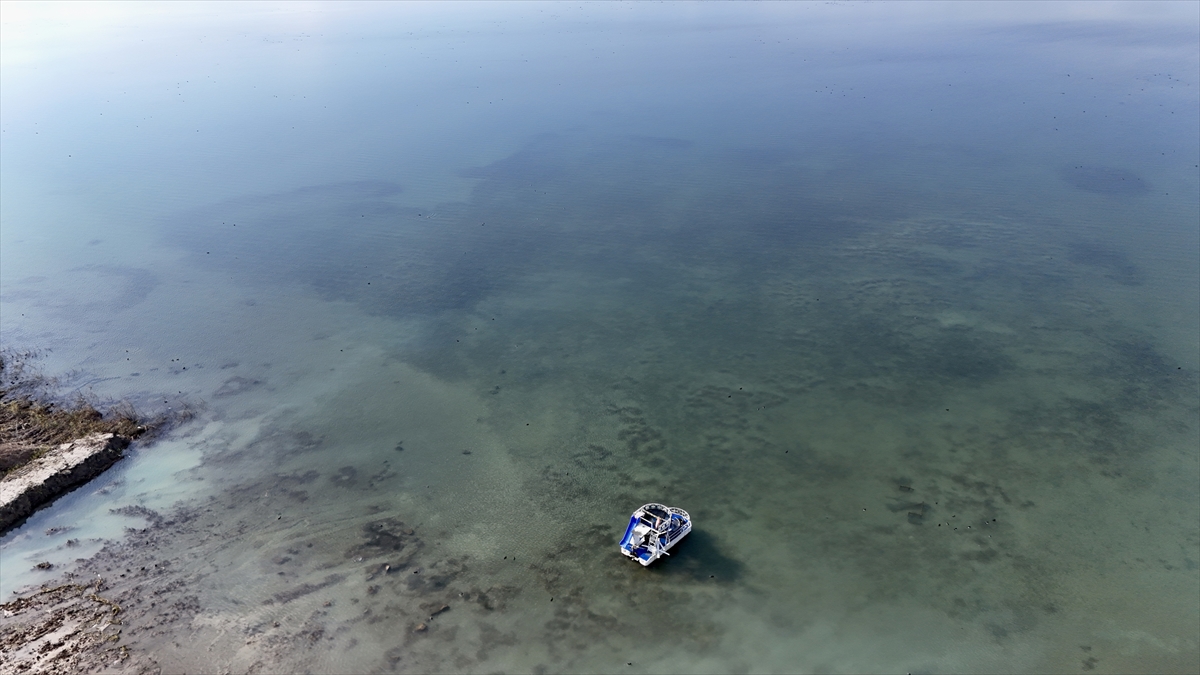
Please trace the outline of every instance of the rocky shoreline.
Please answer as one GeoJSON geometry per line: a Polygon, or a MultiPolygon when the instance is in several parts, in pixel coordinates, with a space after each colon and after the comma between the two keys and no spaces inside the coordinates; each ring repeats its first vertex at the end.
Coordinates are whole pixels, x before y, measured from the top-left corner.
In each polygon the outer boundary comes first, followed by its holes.
{"type": "Polygon", "coordinates": [[[167,426],[168,418],[162,414],[148,421],[125,401],[102,406],[80,394],[69,400],[58,393],[62,386],[58,380],[44,376],[30,365],[37,353],[0,348],[0,536],[17,526],[39,508],[50,503],[57,497],[94,478],[117,462],[133,439],[153,434],[167,426]]]}
{"type": "Polygon", "coordinates": [[[0,534],[21,523],[38,508],[53,501],[56,497],[97,476],[122,458],[124,449],[129,445],[131,439],[112,433],[93,433],[83,438],[61,444],[56,448],[22,466],[11,471],[0,480],[0,534]]]}

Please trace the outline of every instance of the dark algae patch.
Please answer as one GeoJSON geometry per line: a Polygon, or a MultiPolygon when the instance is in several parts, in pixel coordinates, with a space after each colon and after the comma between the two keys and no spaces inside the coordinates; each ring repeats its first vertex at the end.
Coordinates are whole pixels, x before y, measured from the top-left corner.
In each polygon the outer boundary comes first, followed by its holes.
{"type": "Polygon", "coordinates": [[[1074,166],[1062,170],[1061,175],[1071,186],[1087,192],[1114,197],[1127,197],[1143,195],[1149,191],[1149,187],[1141,177],[1132,171],[1118,168],[1104,167],[1074,166]]]}

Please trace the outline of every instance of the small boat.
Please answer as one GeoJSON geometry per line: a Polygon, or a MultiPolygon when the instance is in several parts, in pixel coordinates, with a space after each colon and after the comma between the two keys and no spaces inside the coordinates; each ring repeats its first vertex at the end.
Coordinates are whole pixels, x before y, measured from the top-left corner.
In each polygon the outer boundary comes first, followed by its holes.
{"type": "Polygon", "coordinates": [[[682,509],[655,503],[649,503],[639,508],[632,514],[626,531],[619,545],[622,554],[638,562],[646,567],[662,556],[692,530],[692,522],[688,513],[682,509]]]}

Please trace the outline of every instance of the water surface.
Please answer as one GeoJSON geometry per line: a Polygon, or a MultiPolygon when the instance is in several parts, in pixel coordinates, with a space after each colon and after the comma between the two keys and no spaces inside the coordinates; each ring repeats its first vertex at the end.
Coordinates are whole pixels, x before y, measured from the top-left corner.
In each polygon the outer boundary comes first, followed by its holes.
{"type": "Polygon", "coordinates": [[[6,17],[3,113],[3,337],[6,345],[38,347],[68,387],[160,408],[190,402],[200,417],[4,536],[2,593],[49,580],[36,561],[111,579],[130,613],[124,640],[167,670],[378,672],[1193,672],[1200,659],[1200,520],[1198,466],[1200,267],[1196,5],[858,5],[537,5],[188,6],[181,10],[6,17]],[[697,528],[667,559],[647,570],[623,560],[615,548],[629,511],[650,500],[688,508],[697,528]]]}

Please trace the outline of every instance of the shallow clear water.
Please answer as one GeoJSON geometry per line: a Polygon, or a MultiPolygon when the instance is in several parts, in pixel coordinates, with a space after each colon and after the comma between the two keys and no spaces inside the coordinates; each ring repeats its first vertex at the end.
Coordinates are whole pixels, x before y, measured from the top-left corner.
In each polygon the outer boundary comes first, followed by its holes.
{"type": "Polygon", "coordinates": [[[116,6],[96,14],[5,8],[0,153],[0,330],[6,346],[44,350],[43,367],[73,388],[157,408],[192,405],[199,418],[34,517],[0,542],[1,594],[49,579],[32,564],[51,559],[62,570],[108,546],[86,572],[141,559],[173,570],[155,591],[174,601],[172,612],[131,622],[124,639],[171,671],[754,672],[1194,671],[1200,660],[1200,424],[1200,200],[1197,5],[575,5],[190,6],[177,10],[116,6]],[[650,500],[686,507],[696,528],[669,558],[646,570],[624,561],[615,548],[629,511],[650,500]]]}

